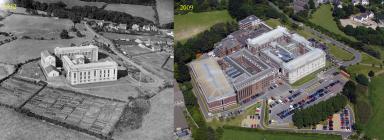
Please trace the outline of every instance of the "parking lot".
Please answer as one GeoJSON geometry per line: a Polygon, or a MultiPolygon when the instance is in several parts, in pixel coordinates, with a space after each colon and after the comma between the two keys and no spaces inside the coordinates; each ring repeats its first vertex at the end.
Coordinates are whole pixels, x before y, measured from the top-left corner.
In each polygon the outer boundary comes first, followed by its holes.
{"type": "Polygon", "coordinates": [[[270,124],[286,124],[292,122],[292,114],[295,109],[301,109],[306,108],[313,105],[326,100],[340,92],[345,81],[341,80],[340,75],[336,75],[330,79],[321,79],[317,82],[313,84],[306,87],[301,88],[295,91],[288,92],[288,96],[284,96],[272,97],[268,99],[270,124]]]}

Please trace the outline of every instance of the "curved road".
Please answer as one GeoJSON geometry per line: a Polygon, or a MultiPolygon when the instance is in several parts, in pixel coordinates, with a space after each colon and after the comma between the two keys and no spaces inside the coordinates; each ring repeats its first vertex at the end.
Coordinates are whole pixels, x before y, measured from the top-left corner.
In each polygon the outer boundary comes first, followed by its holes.
{"type": "Polygon", "coordinates": [[[114,43],[110,40],[101,35],[96,32],[85,22],[83,22],[87,29],[88,30],[98,38],[102,40],[106,43],[109,44],[110,49],[118,56],[124,60],[125,62],[129,62],[130,64],[131,65],[139,69],[143,74],[148,75],[154,80],[154,82],[149,84],[150,83],[146,83],[146,84],[160,86],[162,81],[159,77],[152,73],[148,71],[143,67],[140,65],[136,63],[128,57],[121,53],[116,47],[114,43]]]}

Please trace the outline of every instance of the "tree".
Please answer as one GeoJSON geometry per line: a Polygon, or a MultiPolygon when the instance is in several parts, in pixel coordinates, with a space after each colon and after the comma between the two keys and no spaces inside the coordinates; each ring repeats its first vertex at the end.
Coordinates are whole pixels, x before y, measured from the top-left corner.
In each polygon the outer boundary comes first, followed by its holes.
{"type": "Polygon", "coordinates": [[[345,82],[347,83],[345,84],[341,93],[347,97],[348,97],[348,98],[352,103],[356,103],[356,96],[357,98],[356,91],[356,84],[352,81],[347,81],[349,82],[345,82]]]}
{"type": "Polygon", "coordinates": [[[308,5],[309,3],[309,8],[311,9],[315,9],[316,7],[315,8],[315,4],[314,0],[309,0],[308,5]]]}
{"type": "Polygon", "coordinates": [[[374,77],[375,74],[371,69],[368,74],[369,77],[374,77]]]}
{"type": "Polygon", "coordinates": [[[356,80],[359,84],[363,85],[368,86],[369,82],[368,78],[363,74],[359,74],[356,76],[356,80]]]}
{"type": "Polygon", "coordinates": [[[69,39],[70,37],[67,30],[63,29],[65,30],[62,30],[62,32],[60,34],[61,39],[69,39]]]}

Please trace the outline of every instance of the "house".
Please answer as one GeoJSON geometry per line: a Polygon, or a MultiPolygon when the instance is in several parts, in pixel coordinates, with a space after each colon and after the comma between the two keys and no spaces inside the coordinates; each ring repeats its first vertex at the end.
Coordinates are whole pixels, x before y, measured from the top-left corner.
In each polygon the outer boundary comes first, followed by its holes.
{"type": "Polygon", "coordinates": [[[127,24],[120,24],[119,23],[118,28],[122,30],[126,30],[127,28],[127,24]]]}
{"type": "Polygon", "coordinates": [[[44,67],[44,71],[47,77],[55,77],[59,76],[59,72],[56,67],[55,67],[51,65],[49,66],[45,68],[44,67]]]}
{"type": "Polygon", "coordinates": [[[369,19],[374,17],[374,13],[372,12],[365,12],[367,13],[363,13],[359,15],[353,17],[353,20],[357,22],[364,23],[369,19]]]}
{"type": "Polygon", "coordinates": [[[140,28],[139,25],[135,24],[133,24],[131,28],[133,31],[139,31],[140,28]]]}
{"type": "Polygon", "coordinates": [[[369,0],[352,0],[352,3],[354,6],[359,4],[364,5],[369,5],[369,0]]]}

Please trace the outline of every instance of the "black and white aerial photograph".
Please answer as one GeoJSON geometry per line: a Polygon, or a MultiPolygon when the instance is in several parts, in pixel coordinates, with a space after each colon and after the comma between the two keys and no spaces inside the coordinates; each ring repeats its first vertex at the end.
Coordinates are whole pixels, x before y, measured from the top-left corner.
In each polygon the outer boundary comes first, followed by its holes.
{"type": "Polygon", "coordinates": [[[174,58],[173,51],[174,37],[173,32],[174,0],[0,0],[0,140],[169,140],[174,138],[174,93],[173,82],[174,58]]]}

